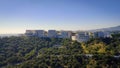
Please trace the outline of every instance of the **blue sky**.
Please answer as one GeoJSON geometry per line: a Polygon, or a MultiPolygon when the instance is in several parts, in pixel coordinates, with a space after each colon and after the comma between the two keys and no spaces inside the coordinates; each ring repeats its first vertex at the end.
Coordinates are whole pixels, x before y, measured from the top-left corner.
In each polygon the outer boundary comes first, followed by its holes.
{"type": "Polygon", "coordinates": [[[120,25],[120,0],[0,0],[0,34],[9,33],[24,33],[26,29],[42,29],[46,30],[50,29],[63,30],[86,30],[102,28],[120,25]]]}

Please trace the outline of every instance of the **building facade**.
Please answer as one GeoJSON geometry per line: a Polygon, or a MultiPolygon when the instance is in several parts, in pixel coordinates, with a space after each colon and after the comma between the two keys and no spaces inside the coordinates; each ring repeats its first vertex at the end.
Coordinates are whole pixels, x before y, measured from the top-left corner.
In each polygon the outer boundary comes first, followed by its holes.
{"type": "Polygon", "coordinates": [[[36,35],[35,30],[26,30],[26,31],[25,35],[28,36],[35,36],[36,35]]]}
{"type": "Polygon", "coordinates": [[[69,31],[60,31],[60,38],[71,38],[72,33],[69,31]]]}
{"type": "Polygon", "coordinates": [[[35,35],[38,37],[45,37],[45,31],[43,30],[35,30],[35,35]]]}
{"type": "Polygon", "coordinates": [[[78,42],[87,42],[88,41],[90,37],[88,33],[86,32],[79,32],[76,34],[76,38],[78,42]]]}
{"type": "Polygon", "coordinates": [[[77,32],[67,31],[60,31],[52,30],[48,30],[48,32],[47,32],[43,30],[26,30],[26,31],[25,35],[28,36],[33,36],[42,37],[55,38],[66,38],[78,41],[79,42],[86,42],[91,38],[101,38],[112,37],[110,33],[110,32],[99,31],[97,32],[91,32],[81,31],[77,32]]]}
{"type": "Polygon", "coordinates": [[[94,38],[102,38],[111,37],[111,36],[110,32],[98,31],[100,32],[94,32],[94,38]]]}
{"type": "Polygon", "coordinates": [[[48,30],[48,31],[47,35],[48,33],[47,37],[52,38],[57,38],[57,31],[55,30],[48,30]]]}

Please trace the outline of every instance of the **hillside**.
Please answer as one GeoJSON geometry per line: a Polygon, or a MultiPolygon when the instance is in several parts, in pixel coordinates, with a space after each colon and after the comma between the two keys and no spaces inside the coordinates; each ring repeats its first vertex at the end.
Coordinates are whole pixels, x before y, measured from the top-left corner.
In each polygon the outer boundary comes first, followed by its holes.
{"type": "Polygon", "coordinates": [[[47,38],[29,37],[12,37],[6,38],[8,37],[2,38],[0,38],[0,68],[119,68],[120,66],[120,58],[114,58],[114,55],[119,55],[120,51],[120,40],[117,34],[117,38],[115,34],[113,38],[108,38],[92,39],[85,43],[80,43],[76,41],[73,41],[69,39],[63,39],[47,38]],[[59,46],[54,46],[56,45],[61,45],[59,46]]]}
{"type": "Polygon", "coordinates": [[[94,31],[92,32],[97,31],[120,31],[120,26],[118,26],[114,27],[104,28],[91,30],[89,31],[94,31]]]}

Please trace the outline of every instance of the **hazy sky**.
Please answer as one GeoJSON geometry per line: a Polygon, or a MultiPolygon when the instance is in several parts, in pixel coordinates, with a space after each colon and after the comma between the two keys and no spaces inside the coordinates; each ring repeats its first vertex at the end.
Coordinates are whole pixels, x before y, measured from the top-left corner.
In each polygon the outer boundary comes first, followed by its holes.
{"type": "Polygon", "coordinates": [[[0,0],[0,34],[9,33],[24,33],[26,29],[42,29],[46,30],[50,29],[63,30],[87,30],[92,29],[103,28],[107,27],[116,26],[120,25],[120,0],[0,0]]]}

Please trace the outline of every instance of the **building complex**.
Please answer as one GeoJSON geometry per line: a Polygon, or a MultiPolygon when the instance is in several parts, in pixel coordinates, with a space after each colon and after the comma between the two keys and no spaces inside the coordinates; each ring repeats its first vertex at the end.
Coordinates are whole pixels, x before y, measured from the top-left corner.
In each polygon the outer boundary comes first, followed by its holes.
{"type": "Polygon", "coordinates": [[[95,32],[79,31],[78,32],[66,31],[62,31],[50,30],[46,31],[42,30],[26,30],[26,31],[25,35],[28,36],[36,36],[42,38],[40,37],[45,38],[45,37],[52,38],[67,38],[78,41],[79,42],[85,42],[89,40],[91,38],[100,38],[111,37],[111,34],[108,32],[101,31],[95,32]]]}

